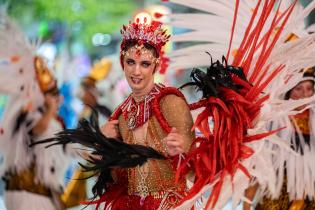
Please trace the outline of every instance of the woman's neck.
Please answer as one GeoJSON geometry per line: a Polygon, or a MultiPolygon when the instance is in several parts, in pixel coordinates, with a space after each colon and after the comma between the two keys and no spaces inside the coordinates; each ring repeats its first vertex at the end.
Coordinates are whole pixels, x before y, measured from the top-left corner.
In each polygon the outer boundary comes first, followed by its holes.
{"type": "Polygon", "coordinates": [[[140,101],[144,99],[151,91],[153,88],[155,84],[153,83],[149,86],[148,86],[144,89],[140,91],[134,91],[132,92],[132,96],[135,100],[136,101],[140,101]]]}

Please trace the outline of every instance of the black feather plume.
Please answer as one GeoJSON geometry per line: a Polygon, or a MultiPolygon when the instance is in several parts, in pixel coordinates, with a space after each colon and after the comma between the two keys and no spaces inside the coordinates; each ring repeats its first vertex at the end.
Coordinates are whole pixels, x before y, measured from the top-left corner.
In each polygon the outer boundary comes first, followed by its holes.
{"type": "Polygon", "coordinates": [[[92,171],[98,175],[98,179],[92,190],[93,190],[94,196],[101,196],[106,190],[107,183],[112,183],[111,170],[113,168],[129,168],[144,164],[149,158],[160,159],[165,159],[164,156],[152,148],[141,145],[131,144],[126,144],[120,139],[114,139],[105,137],[100,130],[98,122],[98,113],[93,109],[91,120],[91,123],[84,119],[79,120],[79,125],[77,129],[67,129],[60,132],[53,138],[35,142],[29,146],[33,146],[39,144],[49,144],[46,147],[57,145],[65,145],[71,143],[78,143],[92,150],[92,154],[101,157],[100,159],[92,158],[87,161],[91,164],[87,165],[79,164],[87,171],[92,171]]]}
{"type": "Polygon", "coordinates": [[[211,55],[207,52],[211,58],[211,65],[208,67],[206,72],[196,68],[193,69],[190,76],[193,81],[185,84],[180,87],[181,89],[187,86],[197,86],[198,90],[202,91],[203,95],[203,98],[209,98],[210,96],[219,97],[220,91],[220,87],[224,87],[232,89],[236,91],[241,87],[234,83],[232,79],[232,74],[247,82],[247,80],[242,68],[240,67],[236,67],[228,65],[225,56],[222,57],[222,62],[219,61],[213,62],[211,55]]]}

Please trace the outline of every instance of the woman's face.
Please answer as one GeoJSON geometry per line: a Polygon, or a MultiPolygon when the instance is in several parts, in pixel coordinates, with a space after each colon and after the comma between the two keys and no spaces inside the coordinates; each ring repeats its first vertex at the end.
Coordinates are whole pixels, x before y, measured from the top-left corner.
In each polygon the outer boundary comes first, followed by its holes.
{"type": "Polygon", "coordinates": [[[141,96],[145,95],[150,92],[154,85],[154,75],[153,75],[155,71],[158,66],[157,62],[157,58],[154,56],[152,51],[147,49],[142,46],[136,46],[128,49],[124,54],[123,63],[124,67],[124,71],[126,79],[132,91],[135,96],[141,96]]]}
{"type": "Polygon", "coordinates": [[[312,81],[306,80],[308,81],[303,81],[301,82],[292,89],[290,93],[290,99],[296,100],[306,98],[312,96],[314,93],[314,86],[312,81]]]}

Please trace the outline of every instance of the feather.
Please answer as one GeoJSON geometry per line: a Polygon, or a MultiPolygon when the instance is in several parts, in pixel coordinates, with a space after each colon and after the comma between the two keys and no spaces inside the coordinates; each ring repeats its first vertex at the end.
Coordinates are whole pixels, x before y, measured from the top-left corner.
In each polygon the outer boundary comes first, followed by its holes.
{"type": "MultiPolygon", "coordinates": [[[[194,69],[191,75],[193,80],[185,86],[195,86],[203,92],[203,97],[200,101],[193,104],[191,108],[205,108],[196,118],[194,128],[198,128],[204,136],[199,139],[195,149],[188,154],[185,163],[194,166],[196,174],[196,182],[181,203],[176,209],[188,209],[202,196],[207,188],[210,192],[210,197],[203,199],[203,206],[221,210],[232,196],[233,208],[244,198],[244,191],[251,184],[248,176],[252,176],[260,185],[263,192],[273,196],[278,195],[281,176],[276,173],[276,169],[283,168],[284,155],[291,149],[284,142],[275,136],[277,129],[270,131],[266,129],[268,122],[293,114],[298,113],[294,109],[303,104],[307,110],[315,97],[294,101],[279,100],[280,96],[292,88],[300,81],[303,73],[299,70],[315,66],[315,60],[310,58],[315,56],[314,45],[314,34],[304,33],[303,20],[315,6],[314,2],[304,9],[295,1],[289,2],[284,0],[281,4],[277,5],[275,0],[236,1],[214,0],[170,0],[170,2],[201,10],[201,14],[170,14],[171,25],[187,29],[184,33],[173,36],[173,42],[193,42],[194,45],[178,49],[170,53],[170,68],[178,69],[193,68],[206,66],[209,59],[204,52],[210,49],[211,54],[216,60],[225,54],[228,60],[223,62],[222,67],[227,69],[228,63],[234,68],[241,67],[244,75],[238,75],[227,70],[212,79],[207,72],[194,69]],[[282,160],[275,166],[273,162],[273,148],[280,148],[282,160]],[[300,39],[290,42],[284,43],[288,35],[293,32],[298,35],[300,39]],[[214,123],[212,131],[206,125],[210,120],[214,123]],[[229,81],[221,80],[222,76],[229,81]]],[[[176,177],[183,177],[180,171],[187,172],[187,166],[181,164],[176,177]]],[[[296,173],[291,167],[291,174],[296,173]]]]}
{"type": "Polygon", "coordinates": [[[0,64],[0,92],[8,98],[3,116],[0,123],[1,130],[5,131],[0,136],[0,152],[4,158],[3,164],[0,165],[0,175],[10,170],[21,171],[28,168],[34,156],[30,154],[28,146],[30,138],[28,133],[40,118],[40,113],[36,110],[44,104],[44,98],[39,88],[35,73],[34,62],[35,50],[21,29],[6,13],[5,9],[0,8],[0,64]]]}
{"type": "Polygon", "coordinates": [[[235,76],[244,81],[247,81],[244,73],[242,69],[243,68],[235,67],[227,65],[227,61],[223,55],[221,64],[220,61],[213,62],[210,54],[211,60],[211,65],[207,69],[206,73],[199,69],[193,69],[190,76],[193,81],[185,84],[180,87],[181,88],[188,86],[197,86],[198,90],[202,91],[203,95],[203,98],[208,98],[212,96],[219,97],[220,92],[222,92],[221,87],[225,87],[236,91],[240,88],[240,84],[235,83],[232,78],[235,76]]]}
{"type": "Polygon", "coordinates": [[[56,134],[55,138],[46,139],[32,143],[30,146],[34,146],[40,144],[48,144],[46,148],[56,145],[79,144],[84,146],[92,150],[92,155],[95,155],[101,158],[92,157],[87,161],[91,164],[87,165],[79,164],[87,171],[92,171],[98,174],[98,179],[92,189],[95,197],[103,195],[107,188],[107,184],[112,183],[113,181],[110,171],[114,168],[129,168],[143,165],[149,158],[160,159],[165,159],[164,156],[152,148],[141,145],[131,144],[126,144],[120,139],[107,138],[102,133],[99,127],[98,120],[98,114],[93,108],[91,122],[84,119],[79,120],[79,125],[77,129],[67,129],[56,134]]]}
{"type": "Polygon", "coordinates": [[[22,124],[26,122],[24,121],[28,118],[27,117],[28,112],[26,111],[21,111],[16,120],[16,122],[13,130],[13,134],[17,132],[22,124]]]}

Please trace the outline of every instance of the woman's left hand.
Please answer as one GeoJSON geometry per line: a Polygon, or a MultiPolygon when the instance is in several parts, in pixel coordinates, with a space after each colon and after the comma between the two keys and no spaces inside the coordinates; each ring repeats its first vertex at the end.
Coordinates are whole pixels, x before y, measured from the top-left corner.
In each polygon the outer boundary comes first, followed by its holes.
{"type": "Polygon", "coordinates": [[[168,154],[171,156],[174,156],[185,152],[184,149],[185,141],[183,136],[177,132],[176,128],[174,126],[171,131],[165,138],[166,143],[167,147],[168,154]]]}

